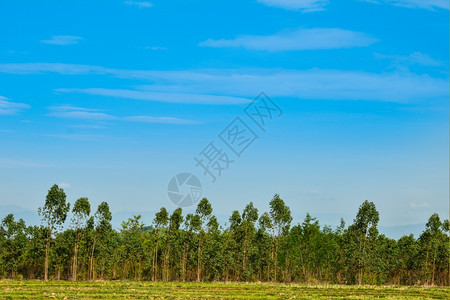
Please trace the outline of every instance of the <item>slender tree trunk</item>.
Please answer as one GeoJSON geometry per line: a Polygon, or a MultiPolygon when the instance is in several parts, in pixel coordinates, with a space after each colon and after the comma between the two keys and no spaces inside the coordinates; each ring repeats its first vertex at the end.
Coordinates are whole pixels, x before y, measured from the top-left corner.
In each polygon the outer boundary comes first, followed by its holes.
{"type": "Polygon", "coordinates": [[[258,261],[258,271],[257,275],[258,281],[262,281],[261,268],[261,259],[259,256],[258,261]]]}
{"type": "Polygon", "coordinates": [[[290,260],[289,255],[290,255],[289,250],[286,257],[286,258],[287,274],[286,279],[289,283],[291,280],[290,264],[290,260]]]}
{"type": "Polygon", "coordinates": [[[363,276],[365,264],[365,257],[364,253],[365,251],[366,241],[364,241],[363,244],[362,257],[362,261],[360,273],[359,285],[362,285],[363,276]]]}
{"type": "Polygon", "coordinates": [[[168,245],[166,242],[166,248],[164,252],[164,256],[163,271],[163,281],[168,281],[169,279],[168,261],[169,257],[169,252],[170,250],[168,245]]]}
{"type": "Polygon", "coordinates": [[[200,282],[201,264],[201,244],[200,244],[201,242],[199,241],[198,253],[197,268],[197,282],[200,282]]]}
{"type": "Polygon", "coordinates": [[[48,275],[49,259],[49,255],[50,241],[52,233],[52,229],[50,229],[48,233],[46,244],[45,256],[44,269],[44,280],[47,281],[48,281],[48,275]]]}
{"type": "Polygon", "coordinates": [[[186,243],[183,248],[183,252],[182,256],[183,254],[182,261],[182,281],[184,282],[186,279],[186,264],[187,256],[186,243]]]}
{"type": "Polygon", "coordinates": [[[78,248],[78,237],[77,240],[75,242],[74,248],[74,252],[72,268],[72,281],[76,281],[77,279],[77,266],[78,248]]]}
{"type": "Polygon", "coordinates": [[[90,280],[94,280],[94,254],[96,243],[96,236],[94,235],[93,245],[92,248],[90,260],[89,265],[89,278],[90,280]]]}
{"type": "Polygon", "coordinates": [[[272,241],[271,257],[271,261],[268,264],[268,272],[267,276],[268,280],[266,281],[270,281],[270,266],[273,262],[274,264],[274,241],[272,241]]]}
{"type": "Polygon", "coordinates": [[[362,258],[363,254],[361,250],[362,248],[362,241],[363,237],[361,234],[360,241],[359,250],[358,269],[359,267],[358,274],[358,283],[361,287],[362,283],[362,258]]]}
{"type": "Polygon", "coordinates": [[[155,252],[155,256],[154,254],[155,259],[154,270],[154,280],[157,281],[158,279],[158,273],[157,275],[158,269],[158,245],[156,245],[155,252]]]}
{"type": "Polygon", "coordinates": [[[432,271],[432,275],[431,284],[433,287],[434,283],[435,271],[435,267],[436,255],[437,247],[435,247],[434,252],[433,258],[432,271]]]}
{"type": "Polygon", "coordinates": [[[278,258],[277,260],[278,254],[278,238],[276,239],[275,252],[275,257],[274,274],[274,280],[276,283],[277,279],[277,262],[278,258]]]}

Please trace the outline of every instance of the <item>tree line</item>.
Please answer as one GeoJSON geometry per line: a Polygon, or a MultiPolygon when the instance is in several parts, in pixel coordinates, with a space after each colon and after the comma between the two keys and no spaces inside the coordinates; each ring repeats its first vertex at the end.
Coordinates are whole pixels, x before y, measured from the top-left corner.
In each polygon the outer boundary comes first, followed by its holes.
{"type": "Polygon", "coordinates": [[[170,213],[163,207],[156,214],[152,224],[146,227],[138,214],[123,222],[119,231],[111,227],[112,216],[107,202],[102,202],[94,213],[87,198],[78,198],[71,209],[72,215],[68,229],[62,229],[70,210],[64,190],[54,184],[48,192],[44,205],[38,211],[42,219],[42,226],[26,226],[24,220],[15,220],[14,215],[9,213],[0,223],[0,278],[59,280],[116,280],[189,281],[254,281],[349,284],[449,285],[449,219],[442,221],[436,213],[430,217],[421,235],[416,239],[412,234],[395,240],[378,233],[379,214],[374,204],[366,200],[360,205],[353,223],[347,226],[342,218],[339,227],[320,226],[319,221],[307,214],[302,224],[292,225],[291,210],[277,193],[270,201],[270,211],[260,214],[251,201],[242,211],[234,210],[225,229],[219,224],[208,199],[204,198],[198,203],[195,213],[183,215],[181,207],[170,213]]]}

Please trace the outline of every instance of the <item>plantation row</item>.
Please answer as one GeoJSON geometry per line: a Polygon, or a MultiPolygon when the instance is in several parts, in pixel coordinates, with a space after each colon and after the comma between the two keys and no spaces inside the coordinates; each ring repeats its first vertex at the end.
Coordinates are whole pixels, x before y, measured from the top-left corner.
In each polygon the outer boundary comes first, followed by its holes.
{"type": "Polygon", "coordinates": [[[92,216],[88,198],[79,198],[73,206],[69,229],[61,230],[71,207],[62,188],[54,184],[48,192],[44,206],[39,209],[44,226],[27,226],[22,219],[16,221],[11,213],[2,220],[0,230],[0,277],[16,279],[54,279],[75,280],[116,279],[167,281],[257,281],[347,284],[412,284],[449,285],[449,220],[442,221],[436,213],[431,216],[422,233],[417,239],[412,235],[395,240],[379,234],[377,228],[379,214],[373,202],[363,201],[352,224],[346,228],[344,221],[335,229],[325,226],[321,227],[316,219],[307,214],[302,224],[291,226],[292,219],[290,209],[277,194],[270,202],[270,211],[260,214],[251,201],[242,212],[234,211],[229,219],[229,227],[222,229],[213,213],[209,202],[205,197],[199,202],[195,213],[183,216],[181,207],[170,213],[164,207],[156,214],[152,226],[145,226],[138,215],[122,223],[122,228],[119,232],[111,228],[111,214],[107,202],[102,202],[92,216]]]}

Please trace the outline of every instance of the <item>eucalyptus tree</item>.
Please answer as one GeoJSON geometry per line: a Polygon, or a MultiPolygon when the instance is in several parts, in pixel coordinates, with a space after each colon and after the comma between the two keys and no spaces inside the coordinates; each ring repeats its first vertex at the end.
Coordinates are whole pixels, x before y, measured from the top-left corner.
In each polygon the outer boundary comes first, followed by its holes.
{"type": "Polygon", "coordinates": [[[70,203],[66,202],[66,195],[63,189],[58,187],[55,183],[50,189],[47,194],[44,206],[38,209],[38,213],[42,218],[42,220],[46,226],[47,231],[45,252],[44,273],[44,280],[48,280],[49,255],[52,236],[61,226],[65,221],[67,217],[67,214],[70,208],[70,203]]]}
{"type": "MultiPolygon", "coordinates": [[[[106,239],[111,231],[112,229],[111,223],[112,217],[109,206],[107,202],[102,202],[98,207],[94,217],[95,226],[94,230],[94,234],[91,251],[90,250],[89,269],[88,276],[90,280],[95,279],[95,267],[94,260],[95,252],[98,241],[102,247],[103,252],[106,252],[107,248],[107,243],[106,239]]],[[[105,258],[103,255],[103,261],[105,258]]],[[[103,253],[104,255],[107,253],[103,253]]]]}
{"type": "Polygon", "coordinates": [[[199,238],[198,242],[197,261],[197,282],[201,282],[202,259],[202,250],[203,244],[205,237],[204,238],[205,232],[205,227],[206,227],[212,212],[212,207],[210,203],[207,198],[203,198],[197,206],[196,210],[196,214],[199,218],[200,223],[199,224],[199,238]]]}
{"type": "Polygon", "coordinates": [[[159,212],[156,213],[153,222],[155,230],[155,243],[153,259],[153,271],[152,280],[155,281],[157,280],[158,264],[159,238],[162,230],[163,229],[167,226],[169,218],[168,213],[165,207],[162,207],[159,212]]]}
{"type": "Polygon", "coordinates": [[[397,242],[398,253],[397,254],[397,270],[396,270],[398,278],[397,284],[414,284],[414,270],[417,269],[418,264],[417,260],[419,251],[419,246],[413,234],[409,234],[411,235],[401,237],[397,242]]]}
{"type": "Polygon", "coordinates": [[[260,217],[258,221],[258,229],[256,233],[256,240],[258,252],[258,278],[261,282],[262,280],[269,281],[271,272],[270,271],[271,265],[273,261],[273,257],[271,257],[273,245],[269,232],[273,227],[269,214],[265,211],[260,217]],[[266,269],[266,276],[264,276],[264,269],[266,269]]]}
{"type": "Polygon", "coordinates": [[[307,281],[309,276],[314,276],[318,269],[320,261],[319,253],[320,241],[320,226],[318,220],[307,213],[305,218],[301,226],[301,238],[300,242],[301,252],[301,256],[303,259],[304,275],[307,281]]]}
{"type": "Polygon", "coordinates": [[[26,228],[24,220],[22,219],[15,221],[13,214],[8,214],[1,222],[0,232],[0,236],[3,238],[0,247],[0,262],[12,279],[15,279],[18,269],[23,260],[27,245],[26,228]]]}
{"type": "Polygon", "coordinates": [[[197,215],[191,214],[187,214],[184,223],[184,229],[182,232],[182,247],[181,270],[181,280],[185,282],[187,278],[188,268],[189,255],[192,244],[193,246],[195,236],[194,232],[199,230],[200,221],[200,217],[197,215]]]}
{"type": "Polygon", "coordinates": [[[336,261],[333,263],[332,268],[334,274],[335,274],[336,278],[336,282],[340,284],[341,283],[343,282],[343,274],[344,256],[343,237],[346,227],[345,220],[341,217],[339,226],[336,227],[334,231],[334,235],[336,246],[337,249],[335,254],[336,256],[336,261]]]}
{"type": "MultiPolygon", "coordinates": [[[[429,284],[434,285],[435,283],[435,276],[437,269],[436,262],[439,258],[439,249],[442,248],[440,252],[446,252],[445,248],[440,247],[445,243],[448,242],[448,236],[444,233],[446,228],[445,221],[442,223],[438,214],[434,213],[428,220],[424,232],[420,235],[419,239],[422,246],[423,252],[425,252],[425,275],[429,284]]],[[[447,257],[448,259],[448,252],[447,257]]]]}
{"type": "Polygon", "coordinates": [[[51,249],[50,250],[50,266],[54,272],[54,277],[56,280],[67,279],[72,280],[71,274],[71,260],[73,259],[74,239],[75,235],[74,230],[70,228],[56,234],[53,240],[51,249]]]}
{"type": "Polygon", "coordinates": [[[45,227],[39,226],[33,225],[35,226],[29,226],[26,228],[27,244],[26,250],[24,254],[25,266],[26,269],[23,275],[30,279],[42,278],[43,272],[42,265],[44,264],[46,239],[47,235],[47,231],[45,227]]]}
{"type": "Polygon", "coordinates": [[[254,240],[255,230],[255,223],[258,219],[258,210],[254,207],[253,202],[250,202],[245,208],[242,214],[242,221],[241,225],[242,229],[242,244],[241,242],[242,250],[242,271],[244,280],[248,280],[250,275],[247,271],[247,264],[249,253],[249,251],[254,240]]]}
{"type": "Polygon", "coordinates": [[[157,213],[151,226],[144,226],[139,216],[128,219],[119,231],[111,228],[111,213],[106,202],[100,204],[94,216],[90,217],[89,201],[82,197],[75,202],[71,226],[63,231],[59,231],[69,210],[64,191],[55,185],[50,189],[44,206],[39,212],[46,226],[26,226],[23,220],[16,221],[13,215],[9,215],[0,222],[0,277],[27,278],[49,278],[49,269],[55,279],[95,279],[97,272],[102,279],[135,279],[206,281],[226,280],[305,282],[321,282],[353,284],[410,284],[448,285],[450,244],[448,234],[449,220],[442,221],[435,213],[429,219],[424,230],[418,239],[411,235],[402,237],[398,241],[379,234],[377,229],[379,214],[372,202],[364,201],[359,208],[353,223],[347,229],[344,221],[334,230],[327,226],[322,227],[316,219],[307,214],[303,222],[290,228],[292,217],[289,209],[279,195],[275,195],[270,203],[270,213],[265,212],[258,218],[258,212],[251,202],[241,211],[233,211],[225,228],[221,228],[207,198],[201,200],[194,214],[183,216],[181,208],[175,209],[170,215],[164,207],[157,213]]]}
{"type": "Polygon", "coordinates": [[[206,280],[213,281],[220,280],[223,273],[222,271],[224,267],[224,256],[225,252],[222,232],[221,232],[219,223],[216,217],[213,214],[209,219],[209,220],[206,226],[207,228],[207,235],[205,251],[205,257],[207,262],[205,272],[207,275],[206,280]]]}
{"type": "Polygon", "coordinates": [[[76,200],[72,210],[73,216],[72,221],[72,225],[74,232],[75,237],[74,238],[73,260],[72,263],[72,280],[75,281],[77,280],[78,251],[80,240],[84,229],[88,224],[88,219],[91,211],[91,207],[88,198],[84,197],[76,200]]]}
{"type": "Polygon", "coordinates": [[[139,280],[141,279],[143,260],[144,256],[143,241],[143,234],[144,225],[141,220],[141,215],[137,215],[130,218],[126,221],[122,221],[121,237],[122,235],[122,249],[124,249],[123,255],[124,261],[123,269],[125,272],[124,276],[129,277],[132,273],[134,280],[139,280]]]}
{"type": "Polygon", "coordinates": [[[241,243],[241,230],[242,218],[238,210],[234,210],[229,218],[230,226],[229,225],[230,233],[231,243],[228,244],[229,250],[232,254],[230,261],[230,265],[229,266],[232,271],[233,276],[233,280],[237,280],[240,275],[239,270],[240,266],[242,266],[242,252],[240,247],[241,243]]]}
{"type": "Polygon", "coordinates": [[[170,268],[170,262],[169,258],[172,251],[174,252],[172,256],[174,258],[179,256],[175,254],[179,247],[180,227],[183,221],[182,210],[181,208],[177,208],[171,215],[169,219],[169,226],[166,240],[164,249],[163,268],[163,281],[167,281],[170,280],[169,272],[170,268]]]}
{"type": "Polygon", "coordinates": [[[292,220],[290,209],[280,197],[278,194],[275,194],[269,204],[270,206],[270,214],[272,225],[274,245],[273,259],[274,261],[274,281],[277,281],[278,255],[280,236],[281,236],[289,231],[290,224],[292,220]]]}
{"type": "Polygon", "coordinates": [[[367,200],[365,200],[361,205],[355,218],[353,224],[349,227],[348,232],[353,233],[358,245],[358,258],[357,262],[358,272],[358,284],[361,285],[363,280],[363,272],[369,258],[370,254],[374,254],[368,251],[368,243],[373,244],[378,234],[377,226],[379,219],[379,212],[377,211],[374,203],[367,200]]]}

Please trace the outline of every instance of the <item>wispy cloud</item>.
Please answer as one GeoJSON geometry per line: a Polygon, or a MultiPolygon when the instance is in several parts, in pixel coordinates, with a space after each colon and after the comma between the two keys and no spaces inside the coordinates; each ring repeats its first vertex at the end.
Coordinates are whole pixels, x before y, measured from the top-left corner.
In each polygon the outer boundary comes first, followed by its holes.
{"type": "Polygon", "coordinates": [[[65,189],[71,188],[71,185],[67,183],[61,182],[63,183],[58,184],[59,187],[65,189]]]}
{"type": "Polygon", "coordinates": [[[98,110],[63,105],[61,106],[53,106],[48,108],[53,112],[47,114],[50,116],[68,119],[75,119],[98,120],[107,120],[116,119],[113,116],[103,113],[98,110]]]}
{"type": "Polygon", "coordinates": [[[158,46],[148,46],[144,48],[147,50],[157,51],[162,50],[167,50],[167,48],[166,47],[158,46]]]}
{"type": "Polygon", "coordinates": [[[17,114],[20,110],[31,108],[28,104],[12,102],[7,98],[6,97],[0,96],[0,115],[13,115],[17,114]]]}
{"type": "Polygon", "coordinates": [[[9,50],[7,51],[6,51],[2,53],[0,53],[0,55],[13,56],[22,56],[28,54],[28,52],[22,51],[13,50],[9,50]]]}
{"type": "Polygon", "coordinates": [[[52,36],[52,38],[48,40],[41,40],[41,42],[46,44],[61,45],[70,45],[77,44],[83,39],[82,37],[74,36],[67,36],[60,35],[56,36],[52,36]]]}
{"type": "Polygon", "coordinates": [[[131,99],[151,101],[173,103],[209,104],[214,105],[243,104],[248,103],[252,100],[246,98],[230,96],[223,96],[211,94],[187,93],[165,92],[158,92],[137,90],[125,89],[90,88],[82,89],[73,89],[62,88],[54,90],[58,92],[73,93],[81,93],[85,94],[106,96],[131,99]]]}
{"type": "Polygon", "coordinates": [[[136,6],[140,8],[148,8],[153,6],[152,3],[144,1],[124,1],[125,4],[131,6],[136,6]]]}
{"type": "Polygon", "coordinates": [[[392,66],[396,67],[407,66],[418,65],[432,67],[442,66],[444,64],[439,61],[434,59],[428,55],[420,52],[415,52],[409,55],[387,55],[375,53],[375,57],[383,59],[387,59],[392,61],[392,66]]]}
{"type": "Polygon", "coordinates": [[[337,28],[315,28],[311,29],[301,29],[285,31],[280,32],[273,35],[263,36],[247,35],[243,35],[231,40],[223,39],[216,40],[210,39],[200,43],[199,46],[222,48],[224,47],[241,48],[252,50],[283,51],[333,49],[359,47],[366,47],[378,41],[376,39],[364,33],[337,28]]]}
{"type": "MultiPolygon", "coordinates": [[[[65,105],[61,105],[57,106],[52,106],[47,108],[52,112],[46,114],[49,116],[67,119],[87,120],[94,121],[103,121],[108,120],[123,121],[145,123],[177,124],[198,124],[199,122],[174,117],[170,117],[162,116],[164,117],[148,116],[124,116],[126,117],[115,116],[101,112],[100,111],[102,110],[94,109],[77,107],[65,105]]],[[[92,127],[93,125],[86,125],[83,127],[78,126],[78,128],[99,128],[97,127],[92,127]]]]}
{"type": "Polygon", "coordinates": [[[173,71],[155,71],[114,69],[97,66],[57,64],[26,64],[0,64],[0,72],[23,74],[31,74],[53,72],[61,74],[95,74],[126,78],[140,79],[152,84],[145,86],[140,86],[139,90],[98,88],[84,89],[57,89],[61,92],[72,93],[78,93],[154,101],[163,101],[175,103],[233,104],[241,104],[257,95],[262,89],[272,96],[287,97],[300,99],[359,100],[406,102],[444,99],[448,98],[448,78],[432,77],[426,74],[418,74],[408,71],[397,71],[380,73],[357,71],[317,69],[299,70],[275,69],[244,69],[240,70],[226,69],[191,70],[173,71]]]}
{"type": "Polygon", "coordinates": [[[43,165],[28,161],[19,160],[7,159],[0,158],[0,167],[8,168],[23,167],[43,167],[43,165]]]}
{"type": "Polygon", "coordinates": [[[148,123],[160,123],[179,124],[200,124],[200,122],[182,119],[171,117],[161,117],[141,116],[133,116],[129,117],[123,117],[122,120],[129,121],[129,122],[148,123]]]}
{"type": "Polygon", "coordinates": [[[289,10],[298,10],[304,12],[310,12],[323,10],[326,5],[327,7],[329,0],[259,0],[257,1],[268,6],[283,8],[289,10]]]}
{"type": "Polygon", "coordinates": [[[410,203],[411,208],[415,209],[422,208],[426,208],[430,207],[429,203],[425,202],[423,203],[410,203]]]}
{"type": "Polygon", "coordinates": [[[105,135],[87,134],[75,134],[69,133],[71,134],[41,134],[41,136],[60,139],[76,141],[109,141],[114,140],[110,137],[105,135]]]}
{"type": "Polygon", "coordinates": [[[77,124],[79,125],[71,125],[67,126],[70,128],[87,129],[104,129],[108,127],[101,125],[82,124],[77,124]]]}
{"type": "Polygon", "coordinates": [[[447,0],[358,0],[360,1],[378,4],[384,3],[399,6],[411,8],[418,8],[431,10],[440,9],[449,9],[449,1],[447,0]]]}

